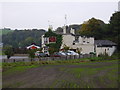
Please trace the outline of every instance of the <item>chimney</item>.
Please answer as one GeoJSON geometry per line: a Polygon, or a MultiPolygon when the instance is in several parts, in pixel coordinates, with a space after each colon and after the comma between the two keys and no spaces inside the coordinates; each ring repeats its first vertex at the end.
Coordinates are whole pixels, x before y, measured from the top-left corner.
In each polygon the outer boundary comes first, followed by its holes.
{"type": "Polygon", "coordinates": [[[66,34],[66,26],[64,24],[63,29],[63,34],[66,34]]]}
{"type": "Polygon", "coordinates": [[[71,34],[75,34],[75,29],[71,28],[70,32],[71,34]]]}

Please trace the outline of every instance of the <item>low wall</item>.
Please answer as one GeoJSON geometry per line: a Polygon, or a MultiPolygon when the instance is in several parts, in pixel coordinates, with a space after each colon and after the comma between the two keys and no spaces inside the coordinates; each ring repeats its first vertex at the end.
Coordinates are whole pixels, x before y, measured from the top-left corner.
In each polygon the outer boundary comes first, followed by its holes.
{"type": "Polygon", "coordinates": [[[24,62],[37,61],[45,61],[58,60],[67,60],[74,59],[87,58],[94,57],[94,55],[86,54],[84,55],[71,56],[57,57],[45,57],[35,58],[31,60],[30,58],[20,59],[2,59],[2,62],[24,62]]]}

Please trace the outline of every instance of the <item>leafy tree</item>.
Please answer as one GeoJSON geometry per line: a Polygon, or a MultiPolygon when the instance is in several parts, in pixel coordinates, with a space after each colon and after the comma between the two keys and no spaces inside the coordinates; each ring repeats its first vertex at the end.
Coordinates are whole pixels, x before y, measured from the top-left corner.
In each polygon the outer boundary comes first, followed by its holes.
{"type": "Polygon", "coordinates": [[[77,48],[76,51],[79,55],[82,51],[82,48],[77,48]]]}
{"type": "Polygon", "coordinates": [[[26,46],[30,45],[31,43],[35,43],[37,45],[41,46],[41,35],[45,34],[46,31],[42,29],[38,30],[39,29],[28,30],[30,29],[26,30],[10,30],[8,31],[12,31],[6,34],[3,34],[2,37],[2,41],[4,44],[5,45],[12,45],[12,47],[14,47],[15,52],[13,53],[21,53],[24,52],[22,53],[27,53],[25,52],[27,51],[22,49],[26,48],[26,46]],[[21,48],[21,50],[17,50],[20,48],[21,48]],[[22,52],[20,51],[22,50],[22,52]]]}
{"type": "Polygon", "coordinates": [[[102,38],[102,35],[101,34],[103,30],[102,29],[103,24],[104,26],[104,22],[100,20],[93,18],[90,19],[86,22],[83,23],[79,32],[81,34],[79,35],[86,36],[91,36],[96,38],[94,39],[98,39],[102,38]]]}
{"type": "Polygon", "coordinates": [[[50,48],[48,50],[50,55],[57,51],[56,48],[52,47],[48,47],[50,48]]]}
{"type": "Polygon", "coordinates": [[[63,47],[64,50],[66,51],[70,49],[70,47],[64,44],[63,47]]]}
{"type": "Polygon", "coordinates": [[[111,38],[110,39],[118,44],[118,51],[120,51],[120,12],[116,12],[114,13],[113,13],[110,19],[109,23],[110,23],[109,27],[111,32],[111,38]]]}
{"type": "Polygon", "coordinates": [[[35,57],[35,52],[38,50],[34,49],[29,49],[31,50],[28,50],[29,57],[31,58],[31,62],[35,57]]]}
{"type": "Polygon", "coordinates": [[[110,22],[109,20],[110,24],[110,29],[112,33],[113,36],[120,34],[120,12],[115,12],[115,14],[114,12],[110,18],[110,22]]]}
{"type": "MultiPolygon", "coordinates": [[[[30,29],[26,30],[10,30],[8,31],[12,31],[6,34],[2,34],[2,41],[4,44],[5,45],[13,45],[11,46],[15,48],[15,49],[19,48],[23,49],[21,48],[25,49],[24,48],[32,43],[36,43],[34,44],[41,46],[41,35],[45,34],[46,31],[42,29],[38,30],[39,29],[28,30],[30,29]]],[[[16,52],[14,53],[19,53],[19,50],[16,52]]]]}
{"type": "Polygon", "coordinates": [[[11,45],[6,45],[3,49],[4,54],[7,55],[7,59],[8,59],[12,56],[14,55],[13,48],[11,45]]]}

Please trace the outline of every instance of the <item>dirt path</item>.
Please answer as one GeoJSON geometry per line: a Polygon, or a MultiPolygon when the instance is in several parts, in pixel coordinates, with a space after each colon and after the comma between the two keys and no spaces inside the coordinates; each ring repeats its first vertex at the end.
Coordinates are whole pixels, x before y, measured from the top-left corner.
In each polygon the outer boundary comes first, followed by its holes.
{"type": "MultiPolygon", "coordinates": [[[[17,88],[15,87],[20,88],[43,88],[56,87],[60,87],[60,85],[59,85],[63,79],[64,80],[71,82],[74,81],[79,84],[81,83],[80,79],[76,78],[73,73],[68,73],[66,70],[65,72],[59,69],[64,68],[82,68],[86,67],[91,68],[99,68],[105,66],[109,66],[115,64],[117,64],[117,62],[104,62],[100,63],[96,62],[91,64],[85,65],[78,65],[80,64],[74,65],[49,65],[41,66],[36,68],[32,68],[24,72],[23,72],[16,74],[10,75],[6,75],[4,76],[3,74],[3,87],[10,88],[17,88]],[[59,84],[57,84],[58,82],[59,84]]],[[[83,80],[89,83],[90,83],[91,78],[93,81],[93,78],[98,78],[96,77],[102,76],[107,73],[107,72],[111,70],[109,69],[105,69],[107,70],[104,70],[100,72],[96,73],[96,74],[89,77],[83,78],[81,79],[83,80]]],[[[98,82],[98,85],[96,85],[97,88],[102,87],[98,82]]],[[[95,80],[96,82],[98,81],[96,80],[95,80]]]]}

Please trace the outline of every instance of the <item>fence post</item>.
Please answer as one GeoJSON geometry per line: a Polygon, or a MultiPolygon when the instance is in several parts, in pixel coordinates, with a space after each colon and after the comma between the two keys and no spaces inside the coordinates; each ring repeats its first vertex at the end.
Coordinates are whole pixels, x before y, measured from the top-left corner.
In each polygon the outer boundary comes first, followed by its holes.
{"type": "Polygon", "coordinates": [[[67,59],[67,54],[66,56],[66,61],[67,59]]]}
{"type": "Polygon", "coordinates": [[[77,59],[75,57],[77,56],[74,55],[74,59],[77,59]]]}
{"type": "Polygon", "coordinates": [[[54,60],[54,57],[51,59],[54,60]]]}
{"type": "Polygon", "coordinates": [[[5,59],[3,59],[3,62],[5,62],[5,59]]]}
{"type": "Polygon", "coordinates": [[[13,62],[15,62],[15,59],[13,59],[13,62]]]}

